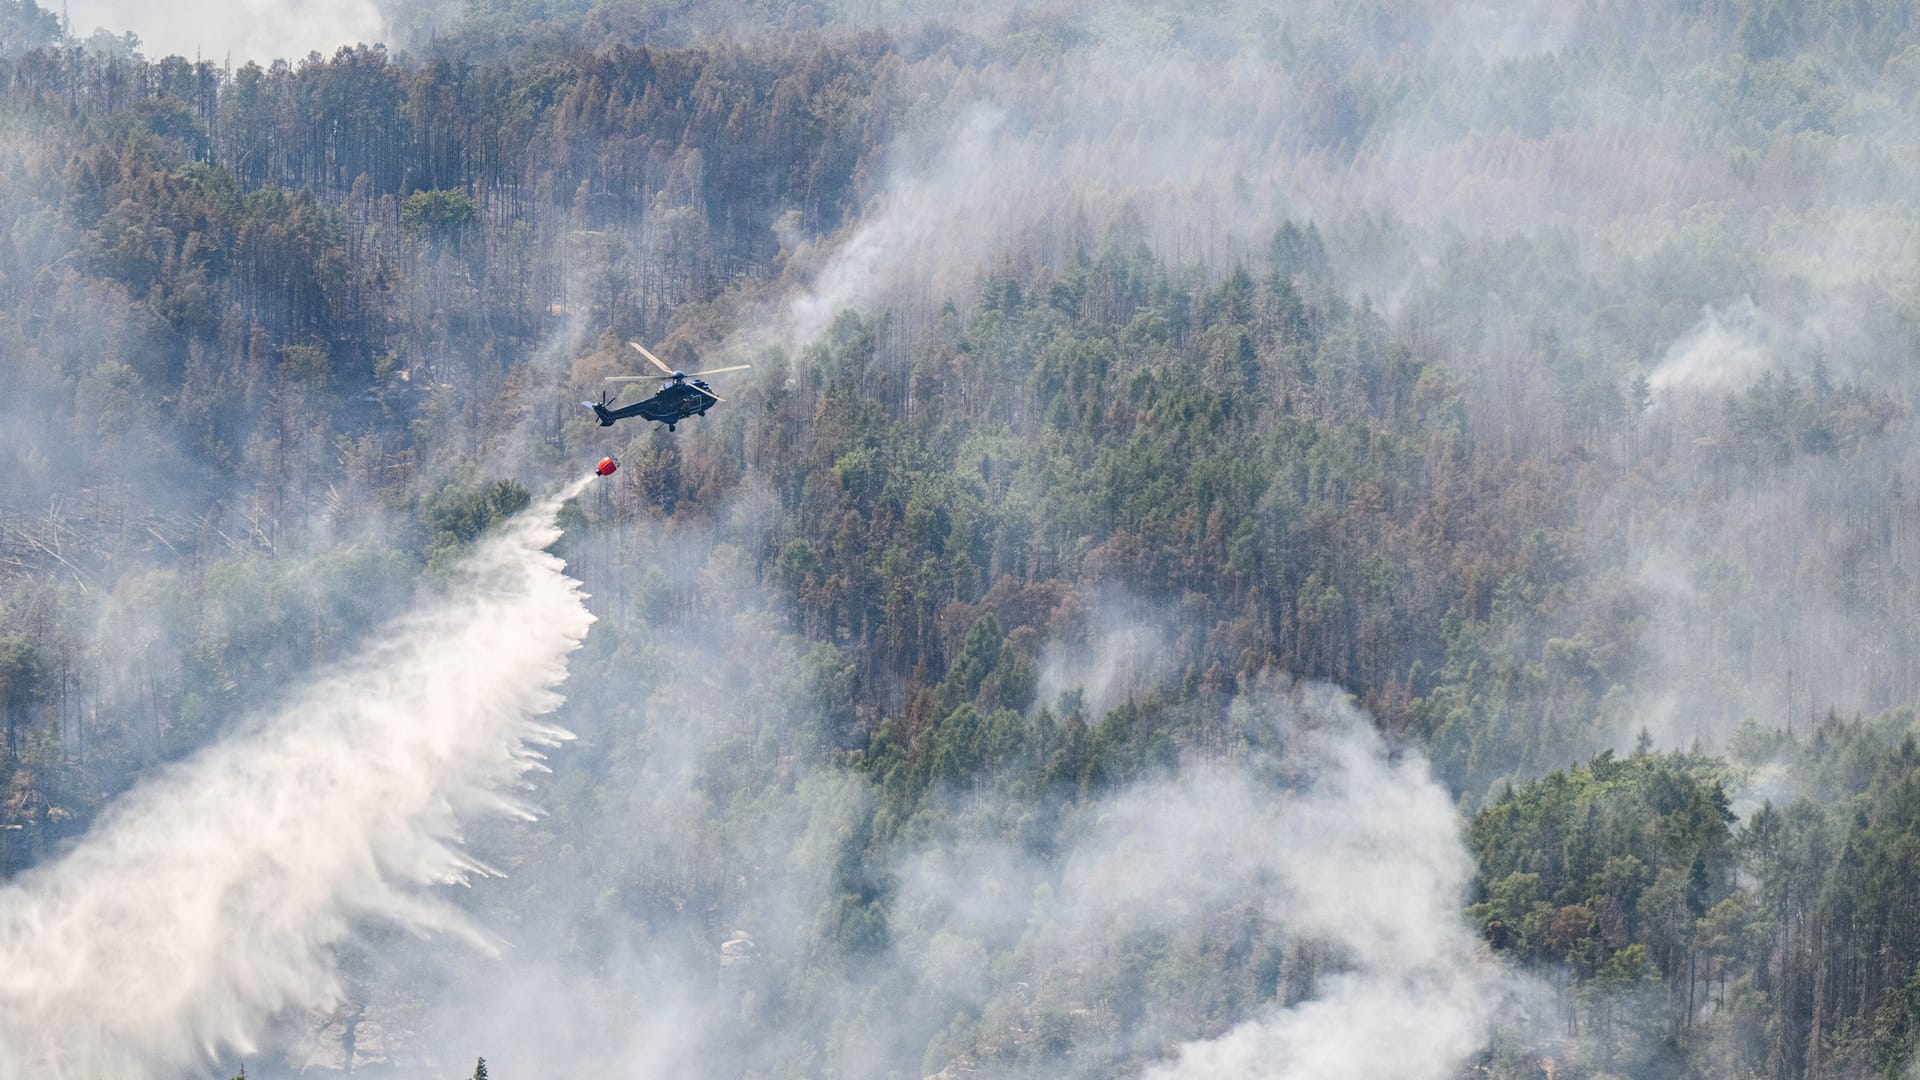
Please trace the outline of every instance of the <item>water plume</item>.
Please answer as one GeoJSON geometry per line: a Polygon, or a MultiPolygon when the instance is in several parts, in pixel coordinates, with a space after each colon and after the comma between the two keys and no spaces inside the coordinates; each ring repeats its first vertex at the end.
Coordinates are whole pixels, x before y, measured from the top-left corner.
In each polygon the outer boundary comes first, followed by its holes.
{"type": "Polygon", "coordinates": [[[0,1046],[0,1079],[164,1075],[226,1052],[250,1054],[275,1015],[290,1008],[324,1006],[341,996],[331,953],[362,919],[382,920],[417,932],[454,934],[489,949],[489,936],[431,890],[491,872],[460,849],[459,822],[475,812],[533,813],[509,794],[542,761],[538,749],[571,737],[539,718],[557,705],[567,659],[593,622],[578,584],[545,548],[558,538],[554,513],[589,482],[584,479],[522,513],[474,547],[441,594],[398,622],[364,654],[292,693],[280,710],[132,791],[72,850],[0,892],[0,1046]]]}

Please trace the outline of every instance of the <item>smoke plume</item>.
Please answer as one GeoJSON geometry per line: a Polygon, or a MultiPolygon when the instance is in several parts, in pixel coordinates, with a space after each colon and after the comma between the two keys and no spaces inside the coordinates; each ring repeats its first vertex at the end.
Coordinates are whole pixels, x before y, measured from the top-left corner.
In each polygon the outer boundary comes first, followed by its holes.
{"type": "MultiPolygon", "coordinates": [[[[1472,870],[1451,801],[1419,756],[1390,759],[1367,719],[1345,704],[1336,687],[1303,687],[1312,704],[1299,712],[1315,726],[1303,728],[1293,753],[1307,780],[1287,798],[1219,807],[1253,814],[1239,819],[1209,811],[1196,816],[1201,838],[1247,825],[1248,833],[1217,853],[1236,875],[1257,870],[1272,885],[1265,903],[1292,935],[1327,948],[1339,970],[1309,999],[1254,1017],[1219,1038],[1184,1045],[1171,1065],[1146,1071],[1145,1080],[1352,1077],[1451,1077],[1487,1040],[1489,1021],[1501,997],[1502,970],[1486,957],[1458,914],[1472,870]]],[[[1191,785],[1217,799],[1223,787],[1202,778],[1191,785]]],[[[1192,840],[1168,837],[1171,845],[1194,851],[1192,840]]]]}

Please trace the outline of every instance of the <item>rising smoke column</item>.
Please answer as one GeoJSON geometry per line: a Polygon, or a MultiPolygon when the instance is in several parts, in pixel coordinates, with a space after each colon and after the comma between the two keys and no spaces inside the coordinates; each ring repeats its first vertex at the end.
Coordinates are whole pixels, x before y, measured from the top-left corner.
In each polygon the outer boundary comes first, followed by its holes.
{"type": "Polygon", "coordinates": [[[1185,1044],[1170,1063],[1147,1070],[1142,1080],[1441,1080],[1458,1075],[1469,1058],[1487,1045],[1492,1018],[1523,988],[1488,956],[1460,913],[1473,869],[1451,798],[1418,753],[1390,754],[1369,720],[1336,687],[1302,683],[1288,707],[1298,728],[1291,754],[1305,781],[1295,792],[1265,805],[1220,796],[1234,786],[1199,777],[1207,811],[1188,846],[1204,853],[1235,820],[1245,828],[1231,859],[1258,868],[1270,887],[1266,907],[1295,937],[1327,947],[1338,968],[1309,999],[1251,1018],[1216,1039],[1185,1044]]]}
{"type": "MultiPolygon", "coordinates": [[[[1031,1039],[1042,1017],[1084,1016],[1073,1027],[1072,1063],[1085,1076],[1088,1062],[1115,1062],[1109,1075],[1172,1080],[1449,1080],[1502,1029],[1502,1036],[1530,1042],[1532,987],[1489,955],[1463,915],[1473,868],[1452,798],[1417,751],[1393,752],[1341,687],[1305,681],[1261,688],[1234,702],[1232,720],[1246,744],[1231,755],[1194,757],[1173,773],[1127,785],[1083,807],[1042,855],[994,837],[991,814],[957,810],[896,873],[900,886],[888,932],[912,985],[969,999],[981,1021],[972,1048],[1031,1039]],[[1223,1018],[1201,958],[1238,933],[1253,955],[1285,940],[1291,955],[1277,976],[1278,999],[1240,1012],[1237,1025],[1208,1040],[1194,1040],[1196,1016],[1223,1018]],[[1139,978],[1132,943],[1187,958],[1182,987],[1139,978]],[[1027,1036],[1005,1034],[1007,1018],[1025,1017],[1027,1036]],[[1136,1073],[1116,1063],[1159,1058],[1136,1073]]],[[[988,1050],[972,1073],[980,1078],[1065,1074],[1033,1070],[1031,1058],[1002,1063],[988,1050]]],[[[1221,986],[1240,985],[1247,972],[1230,963],[1217,970],[1221,986]]],[[[878,1067],[841,1072],[879,1075],[878,1067]]]]}
{"type": "Polygon", "coordinates": [[[293,695],[283,710],[129,793],[76,849],[0,892],[0,1078],[146,1077],[186,1068],[225,1050],[245,1054],[274,1015],[286,1008],[329,1004],[340,995],[328,950],[348,937],[357,919],[381,918],[417,931],[455,933],[486,947],[486,935],[428,889],[486,871],[457,849],[460,817],[480,809],[528,813],[503,792],[540,763],[536,748],[570,736],[536,719],[559,704],[555,688],[592,621],[577,584],[544,548],[558,538],[554,512],[584,481],[520,514],[469,553],[445,596],[397,623],[379,645],[293,695]]]}

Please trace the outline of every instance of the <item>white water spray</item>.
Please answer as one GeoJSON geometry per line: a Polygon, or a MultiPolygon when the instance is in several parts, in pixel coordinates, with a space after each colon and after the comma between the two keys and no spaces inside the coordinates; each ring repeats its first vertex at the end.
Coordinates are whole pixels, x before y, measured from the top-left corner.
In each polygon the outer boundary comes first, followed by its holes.
{"type": "Polygon", "coordinates": [[[397,623],[377,646],[304,689],[267,720],[167,771],[123,797],[76,849],[0,892],[0,1078],[148,1077],[193,1066],[223,1052],[246,1054],[275,1013],[337,1001],[341,988],[328,954],[361,918],[381,918],[420,932],[455,933],[488,948],[487,936],[428,888],[487,871],[459,850],[458,823],[465,813],[487,809],[529,813],[505,793],[541,762],[537,748],[571,737],[537,718],[556,707],[567,656],[583,639],[593,618],[560,560],[542,550],[558,538],[554,512],[589,481],[583,480],[517,516],[464,559],[450,594],[397,623]]]}

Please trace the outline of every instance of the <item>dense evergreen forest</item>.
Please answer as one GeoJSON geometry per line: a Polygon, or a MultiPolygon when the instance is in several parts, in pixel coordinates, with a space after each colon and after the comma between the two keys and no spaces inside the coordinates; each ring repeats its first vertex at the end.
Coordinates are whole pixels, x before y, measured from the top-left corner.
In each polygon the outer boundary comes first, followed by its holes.
{"type": "Polygon", "coordinates": [[[562,509],[561,553],[599,620],[574,660],[558,722],[578,734],[528,796],[545,816],[474,824],[469,845],[507,872],[462,902],[517,945],[517,962],[376,927],[339,953],[338,1009],[284,1020],[255,1076],[312,1068],[410,1075],[613,1066],[659,1076],[1378,1076],[1363,1063],[1311,1071],[1288,1016],[1367,1042],[1306,1008],[1323,999],[1410,1023],[1442,996],[1466,1042],[1419,1052],[1412,1076],[1853,1078],[1906,1075],[1920,1043],[1920,455],[1915,454],[1920,28],[1903,3],[1751,0],[1473,10],[1446,5],[1020,7],[990,14],[488,0],[395,14],[407,48],[361,45],[270,63],[147,58],[129,36],[76,37],[31,0],[0,0],[0,704],[0,874],[19,878],[71,851],[135,784],[236,733],[439,588],[482,534],[610,451],[623,468],[562,509]],[[1317,931],[1290,835],[1305,820],[1352,839],[1351,874],[1401,836],[1464,853],[1420,878],[1447,909],[1425,937],[1365,904],[1317,931]],[[577,403],[632,366],[631,338],[686,369],[752,363],[717,383],[725,402],[677,430],[598,426],[577,403]],[[1265,1019],[1269,1051],[1235,1067],[1198,1055],[1265,1019]]]}

